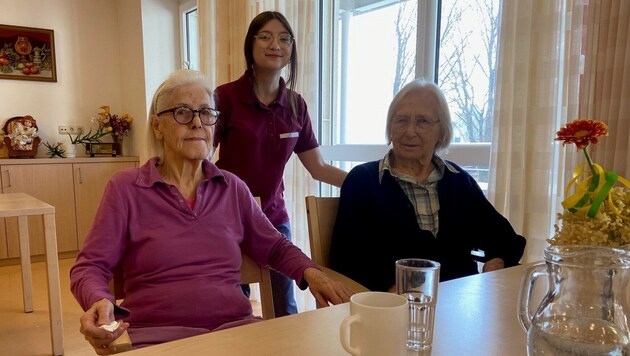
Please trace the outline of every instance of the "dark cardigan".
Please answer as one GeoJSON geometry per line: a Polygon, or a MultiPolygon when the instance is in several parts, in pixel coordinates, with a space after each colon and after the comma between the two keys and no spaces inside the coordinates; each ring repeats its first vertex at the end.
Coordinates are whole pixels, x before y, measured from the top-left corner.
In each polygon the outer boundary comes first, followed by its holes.
{"type": "Polygon", "coordinates": [[[333,234],[330,255],[331,268],[362,284],[371,290],[387,290],[395,284],[395,261],[404,258],[425,258],[441,262],[440,282],[478,273],[477,262],[471,257],[471,249],[476,248],[483,250],[487,259],[498,257],[504,259],[506,267],[517,265],[525,248],[525,238],[517,234],[508,222],[488,201],[474,179],[460,167],[450,162],[461,173],[454,173],[445,168],[444,177],[438,182],[439,212],[439,231],[435,239],[429,231],[419,229],[413,206],[395,179],[386,170],[380,183],[378,176],[378,160],[357,166],[350,171],[341,188],[339,208],[333,234]]]}

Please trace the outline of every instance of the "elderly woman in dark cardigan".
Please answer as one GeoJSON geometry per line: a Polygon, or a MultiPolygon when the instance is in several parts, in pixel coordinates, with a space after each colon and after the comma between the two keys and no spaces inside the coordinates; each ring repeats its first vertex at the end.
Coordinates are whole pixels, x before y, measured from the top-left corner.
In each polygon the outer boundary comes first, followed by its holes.
{"type": "Polygon", "coordinates": [[[331,267],[373,290],[391,290],[395,283],[395,261],[404,258],[424,258],[441,262],[441,282],[478,273],[478,266],[470,251],[474,249],[485,251],[484,272],[516,265],[522,256],[526,239],[516,233],[506,218],[499,214],[486,198],[476,182],[467,172],[454,163],[441,158],[437,153],[448,148],[452,135],[452,124],[448,107],[442,91],[432,82],[416,79],[403,87],[389,106],[386,129],[386,136],[392,147],[383,159],[360,165],[351,170],[341,188],[340,201],[331,247],[331,267]]]}

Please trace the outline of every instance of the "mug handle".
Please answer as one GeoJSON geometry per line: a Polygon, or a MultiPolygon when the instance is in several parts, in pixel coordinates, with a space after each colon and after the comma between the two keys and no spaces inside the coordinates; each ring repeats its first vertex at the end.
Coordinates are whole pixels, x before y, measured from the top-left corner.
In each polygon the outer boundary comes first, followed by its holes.
{"type": "Polygon", "coordinates": [[[530,304],[532,296],[532,290],[537,279],[547,275],[546,264],[542,262],[533,265],[528,268],[523,276],[518,302],[518,317],[522,327],[527,331],[528,331],[532,323],[533,315],[531,311],[530,304]]]}
{"type": "Polygon", "coordinates": [[[358,314],[354,314],[347,317],[343,320],[340,329],[340,336],[341,344],[344,349],[351,354],[356,356],[360,355],[360,350],[356,348],[350,346],[350,333],[352,324],[360,321],[360,317],[358,314]]]}

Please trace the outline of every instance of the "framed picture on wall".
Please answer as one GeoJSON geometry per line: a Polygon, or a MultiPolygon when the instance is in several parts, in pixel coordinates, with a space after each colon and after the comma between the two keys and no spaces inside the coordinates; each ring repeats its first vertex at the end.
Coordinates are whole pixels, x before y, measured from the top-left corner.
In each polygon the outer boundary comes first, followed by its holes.
{"type": "Polygon", "coordinates": [[[49,29],[44,29],[6,25],[0,24],[0,79],[27,80],[57,82],[54,40],[54,31],[49,29]]]}

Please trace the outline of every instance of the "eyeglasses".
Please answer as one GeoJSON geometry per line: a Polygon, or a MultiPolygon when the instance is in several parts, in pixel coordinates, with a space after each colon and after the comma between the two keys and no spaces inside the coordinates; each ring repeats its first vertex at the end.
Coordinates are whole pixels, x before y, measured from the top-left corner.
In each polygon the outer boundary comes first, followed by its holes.
{"type": "Polygon", "coordinates": [[[219,114],[221,113],[217,110],[212,108],[202,108],[198,110],[194,110],[188,107],[184,106],[173,108],[161,111],[162,112],[157,113],[157,116],[167,113],[172,113],[174,119],[177,123],[185,125],[191,123],[196,113],[198,114],[202,124],[207,126],[211,126],[217,123],[219,114]]]}
{"type": "Polygon", "coordinates": [[[410,123],[413,123],[416,130],[420,129],[421,130],[425,130],[431,127],[440,120],[431,120],[425,117],[419,117],[412,119],[406,116],[400,116],[392,118],[392,128],[396,131],[405,131],[408,127],[410,123]]]}
{"type": "MultiPolygon", "coordinates": [[[[290,34],[286,33],[281,33],[276,37],[280,47],[286,48],[290,47],[293,43],[294,39],[290,34]]],[[[263,31],[254,36],[254,38],[266,44],[268,44],[273,40],[274,36],[273,34],[269,32],[263,31]]]]}

